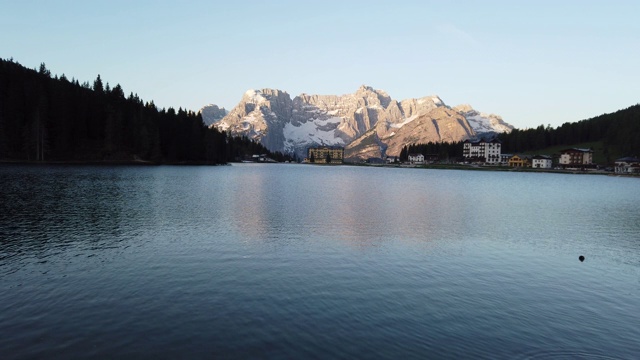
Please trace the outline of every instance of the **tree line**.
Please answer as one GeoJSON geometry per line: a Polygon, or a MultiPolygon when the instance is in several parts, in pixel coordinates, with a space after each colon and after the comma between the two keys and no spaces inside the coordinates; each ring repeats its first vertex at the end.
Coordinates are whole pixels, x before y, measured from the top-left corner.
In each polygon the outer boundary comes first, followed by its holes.
{"type": "Polygon", "coordinates": [[[119,84],[112,87],[98,76],[92,84],[61,76],[53,76],[43,62],[38,69],[29,69],[11,60],[0,59],[0,159],[24,161],[128,161],[139,160],[160,163],[197,163],[220,164],[241,159],[252,154],[263,154],[280,161],[292,159],[283,153],[271,153],[262,145],[243,137],[234,137],[204,125],[201,114],[183,109],[159,109],[152,101],[145,102],[132,92],[128,97],[119,84]]]}
{"type": "Polygon", "coordinates": [[[409,154],[417,153],[425,156],[426,157],[433,157],[437,158],[441,161],[454,161],[463,157],[463,142],[433,142],[405,145],[400,152],[399,159],[402,163],[408,161],[409,154]]]}

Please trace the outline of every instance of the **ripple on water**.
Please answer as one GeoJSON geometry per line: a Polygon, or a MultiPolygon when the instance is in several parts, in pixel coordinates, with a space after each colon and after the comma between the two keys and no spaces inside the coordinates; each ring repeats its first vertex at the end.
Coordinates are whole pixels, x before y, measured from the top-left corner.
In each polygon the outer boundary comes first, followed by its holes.
{"type": "Polygon", "coordinates": [[[605,359],[630,358],[639,353],[640,268],[638,261],[640,231],[638,182],[602,177],[450,171],[273,165],[214,167],[0,167],[0,286],[0,329],[0,348],[15,358],[134,357],[199,357],[240,358],[263,357],[290,358],[492,358],[541,359],[566,358],[605,359]]]}

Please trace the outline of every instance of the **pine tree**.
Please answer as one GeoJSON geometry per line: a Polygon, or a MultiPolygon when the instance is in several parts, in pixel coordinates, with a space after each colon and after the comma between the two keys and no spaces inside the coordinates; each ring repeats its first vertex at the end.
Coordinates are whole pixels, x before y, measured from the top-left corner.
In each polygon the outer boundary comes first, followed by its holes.
{"type": "Polygon", "coordinates": [[[102,81],[100,76],[99,73],[93,85],[93,89],[96,93],[100,94],[104,93],[104,90],[102,81]]]}

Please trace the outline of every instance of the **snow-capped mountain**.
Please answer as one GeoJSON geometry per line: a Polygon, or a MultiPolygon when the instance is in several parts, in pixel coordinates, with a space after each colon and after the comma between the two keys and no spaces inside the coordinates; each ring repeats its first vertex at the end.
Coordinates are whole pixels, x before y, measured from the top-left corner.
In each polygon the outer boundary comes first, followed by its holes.
{"type": "Polygon", "coordinates": [[[360,158],[389,155],[398,155],[404,144],[463,140],[487,131],[500,132],[509,131],[513,128],[494,115],[486,116],[467,106],[460,109],[448,107],[438,96],[430,96],[398,102],[390,97],[386,92],[362,85],[354,94],[338,95],[314,95],[302,94],[292,99],[288,93],[274,89],[250,90],[245,93],[238,105],[220,120],[211,124],[221,130],[230,132],[234,135],[244,135],[262,143],[270,150],[296,154],[300,157],[306,156],[307,147],[321,145],[336,145],[345,147],[345,157],[360,158]]]}
{"type": "Polygon", "coordinates": [[[455,110],[463,114],[472,127],[474,128],[475,132],[479,134],[487,132],[509,133],[513,130],[513,126],[503,121],[502,117],[494,114],[488,114],[479,112],[475,110],[468,104],[454,106],[455,110]]]}

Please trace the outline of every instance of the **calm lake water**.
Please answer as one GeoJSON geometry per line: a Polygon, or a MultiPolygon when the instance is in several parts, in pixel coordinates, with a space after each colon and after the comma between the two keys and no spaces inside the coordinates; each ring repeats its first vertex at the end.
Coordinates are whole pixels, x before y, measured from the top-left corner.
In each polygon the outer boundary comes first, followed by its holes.
{"type": "Polygon", "coordinates": [[[605,176],[331,166],[245,164],[221,167],[37,166],[1,165],[0,173],[0,359],[147,358],[288,359],[427,358],[544,359],[562,358],[633,359],[640,358],[640,179],[605,176]]]}

